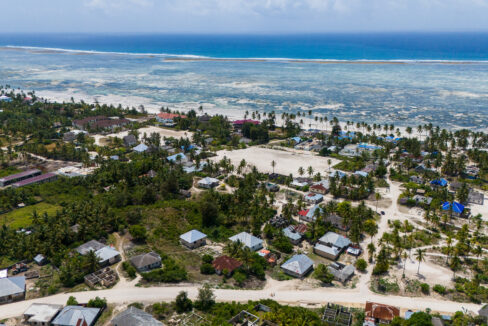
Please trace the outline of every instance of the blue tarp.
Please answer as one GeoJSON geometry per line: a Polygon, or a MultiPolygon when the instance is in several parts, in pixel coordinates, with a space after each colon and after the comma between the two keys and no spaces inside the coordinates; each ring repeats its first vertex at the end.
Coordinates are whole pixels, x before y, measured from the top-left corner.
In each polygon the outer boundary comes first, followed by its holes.
{"type": "MultiPolygon", "coordinates": [[[[461,204],[457,202],[454,202],[452,205],[452,211],[456,213],[461,214],[463,213],[465,208],[464,205],[461,204]]],[[[448,211],[446,210],[450,210],[451,206],[451,203],[448,202],[444,202],[442,205],[442,209],[448,211]]]]}
{"type": "Polygon", "coordinates": [[[432,180],[430,183],[433,185],[438,185],[443,187],[447,186],[448,183],[446,179],[442,178],[440,179],[432,180]]]}

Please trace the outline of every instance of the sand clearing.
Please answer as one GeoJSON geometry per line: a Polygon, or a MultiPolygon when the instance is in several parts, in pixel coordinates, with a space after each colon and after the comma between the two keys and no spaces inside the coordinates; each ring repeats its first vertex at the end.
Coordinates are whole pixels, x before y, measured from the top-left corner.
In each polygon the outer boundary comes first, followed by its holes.
{"type": "MultiPolygon", "coordinates": [[[[139,137],[142,138],[145,134],[148,136],[153,133],[158,133],[162,138],[166,137],[167,138],[171,137],[176,138],[187,138],[192,139],[193,133],[186,131],[181,131],[153,126],[148,126],[150,127],[146,127],[138,129],[139,133],[139,137]]],[[[128,135],[129,131],[122,131],[122,132],[105,135],[96,134],[91,136],[95,139],[95,145],[101,145],[101,140],[110,137],[115,137],[122,138],[128,135]]]]}
{"type": "Polygon", "coordinates": [[[314,174],[320,172],[323,176],[329,171],[329,167],[327,163],[329,158],[331,161],[331,167],[341,161],[331,158],[318,156],[313,153],[302,151],[292,150],[288,151],[278,150],[261,147],[250,147],[245,149],[231,151],[225,150],[217,152],[217,156],[211,159],[215,161],[221,160],[224,156],[231,160],[232,163],[237,167],[243,158],[248,164],[253,165],[261,172],[265,172],[269,173],[274,171],[270,163],[274,160],[276,162],[275,173],[287,175],[292,174],[298,177],[298,170],[301,166],[306,171],[310,165],[314,170],[314,174]]]}

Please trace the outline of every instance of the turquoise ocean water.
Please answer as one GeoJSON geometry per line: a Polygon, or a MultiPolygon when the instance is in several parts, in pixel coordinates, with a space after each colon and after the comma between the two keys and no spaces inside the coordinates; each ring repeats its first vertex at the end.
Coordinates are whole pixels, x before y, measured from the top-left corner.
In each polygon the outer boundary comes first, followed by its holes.
{"type": "Polygon", "coordinates": [[[300,110],[313,110],[317,115],[336,116],[344,120],[390,123],[400,125],[426,123],[430,122],[448,127],[486,128],[488,121],[488,34],[476,33],[410,34],[393,34],[282,35],[278,36],[254,35],[53,35],[0,35],[0,83],[28,90],[36,90],[39,94],[54,98],[82,98],[136,106],[141,103],[150,108],[156,108],[162,105],[183,109],[202,105],[206,108],[232,112],[250,110],[285,112],[296,112],[300,110]]]}

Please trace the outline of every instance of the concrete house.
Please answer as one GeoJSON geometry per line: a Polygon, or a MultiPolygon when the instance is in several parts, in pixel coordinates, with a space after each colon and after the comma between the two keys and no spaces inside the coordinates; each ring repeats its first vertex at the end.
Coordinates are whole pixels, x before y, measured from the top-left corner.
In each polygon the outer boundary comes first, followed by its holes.
{"type": "Polygon", "coordinates": [[[309,272],[313,269],[313,261],[307,256],[303,254],[299,254],[294,256],[281,265],[281,269],[287,274],[294,277],[302,278],[309,272]]]}
{"type": "Polygon", "coordinates": [[[212,266],[213,266],[217,274],[220,275],[225,271],[230,274],[232,274],[234,270],[235,270],[242,266],[241,262],[231,257],[224,255],[217,258],[212,262],[212,266]]]}
{"type": "Polygon", "coordinates": [[[144,254],[138,255],[131,258],[130,259],[131,264],[135,267],[138,272],[146,272],[153,269],[160,268],[162,265],[161,258],[157,253],[153,252],[149,252],[144,254]]]}
{"type": "Polygon", "coordinates": [[[331,274],[333,274],[335,279],[343,283],[345,283],[353,276],[355,271],[355,267],[353,265],[349,264],[350,265],[345,265],[340,263],[334,262],[328,266],[328,269],[331,274]]]}
{"type": "Polygon", "coordinates": [[[118,251],[95,240],[91,240],[86,243],[81,245],[75,249],[79,254],[84,255],[88,254],[90,251],[94,251],[99,260],[101,266],[105,266],[115,264],[121,260],[121,256],[118,251]]]}
{"type": "Polygon", "coordinates": [[[49,304],[34,303],[23,313],[23,323],[34,326],[41,326],[50,325],[51,320],[63,309],[63,305],[49,304]]]}
{"type": "Polygon", "coordinates": [[[323,209],[318,206],[319,205],[314,205],[312,208],[298,212],[299,218],[302,221],[308,222],[312,222],[315,221],[316,218],[316,214],[322,214],[323,209]],[[317,210],[319,210],[320,211],[316,213],[317,210]]]}
{"type": "Polygon", "coordinates": [[[290,242],[296,245],[300,243],[302,239],[302,235],[299,233],[295,231],[295,227],[291,225],[282,230],[283,234],[290,240],[290,242]]]}
{"type": "Polygon", "coordinates": [[[192,230],[190,231],[189,231],[184,234],[180,235],[180,243],[190,249],[194,249],[205,245],[206,241],[207,235],[197,230],[192,230]]]}
{"type": "Polygon", "coordinates": [[[0,304],[8,303],[25,299],[26,286],[25,281],[25,276],[18,276],[16,277],[4,278],[0,279],[0,304]]]}
{"type": "Polygon", "coordinates": [[[308,193],[304,198],[306,202],[313,204],[317,204],[323,201],[323,195],[318,193],[308,193]]]}
{"type": "Polygon", "coordinates": [[[330,185],[328,180],[325,180],[314,184],[311,186],[310,187],[310,191],[314,193],[324,195],[328,193],[330,185]]]}
{"type": "Polygon", "coordinates": [[[36,255],[33,259],[36,264],[40,266],[45,265],[47,262],[47,260],[45,256],[41,254],[37,254],[39,255],[36,255]]]}
{"type": "Polygon", "coordinates": [[[130,134],[128,135],[123,137],[123,141],[125,146],[127,147],[131,147],[135,146],[138,142],[136,136],[132,134],[130,134]]]}
{"type": "Polygon", "coordinates": [[[251,251],[255,251],[259,250],[263,248],[263,240],[252,235],[246,232],[242,232],[229,238],[230,241],[235,242],[239,242],[250,249],[251,251]]]}
{"type": "Polygon", "coordinates": [[[221,182],[217,179],[209,177],[202,178],[204,179],[199,180],[197,184],[199,188],[209,189],[217,187],[220,183],[221,182]]]}
{"type": "Polygon", "coordinates": [[[151,314],[144,312],[144,311],[134,307],[129,307],[111,320],[111,325],[114,326],[163,326],[164,324],[154,318],[151,314]]]}
{"type": "Polygon", "coordinates": [[[51,325],[56,326],[93,326],[96,322],[102,310],[98,308],[90,308],[79,306],[67,306],[62,309],[62,311],[52,320],[51,325]]]}
{"type": "Polygon", "coordinates": [[[334,232],[328,232],[319,239],[317,244],[314,247],[314,251],[316,254],[328,259],[336,260],[338,257],[351,243],[349,239],[345,237],[334,232]]]}
{"type": "Polygon", "coordinates": [[[365,311],[365,316],[374,319],[375,323],[389,324],[394,318],[400,316],[400,309],[396,307],[377,303],[370,302],[366,302],[365,311]]]}

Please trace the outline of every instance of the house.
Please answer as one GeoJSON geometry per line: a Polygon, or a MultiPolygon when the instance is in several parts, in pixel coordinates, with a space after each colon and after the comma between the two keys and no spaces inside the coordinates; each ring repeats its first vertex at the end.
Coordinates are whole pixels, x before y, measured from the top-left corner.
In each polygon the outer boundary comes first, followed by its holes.
{"type": "Polygon", "coordinates": [[[134,307],[128,307],[127,309],[120,313],[116,316],[110,322],[112,326],[163,326],[164,324],[154,318],[151,314],[144,312],[144,311],[134,307]]]}
{"type": "Polygon", "coordinates": [[[345,225],[344,223],[344,219],[340,216],[335,213],[331,213],[325,217],[325,222],[331,223],[333,226],[341,231],[346,232],[349,230],[350,226],[351,225],[345,225]]]}
{"type": "Polygon", "coordinates": [[[311,186],[310,187],[310,191],[313,193],[322,194],[320,195],[325,195],[327,194],[329,190],[330,184],[328,180],[324,180],[317,183],[315,183],[311,186]]]}
{"type": "Polygon", "coordinates": [[[362,172],[364,172],[368,174],[375,172],[377,170],[378,166],[377,164],[369,164],[365,166],[361,171],[362,172]]]}
{"type": "Polygon", "coordinates": [[[84,255],[88,254],[90,251],[94,251],[96,256],[99,258],[99,262],[101,266],[105,266],[115,264],[121,260],[121,256],[119,252],[113,248],[105,245],[95,240],[92,240],[82,245],[81,245],[75,249],[79,254],[84,255]]]}
{"type": "Polygon", "coordinates": [[[298,211],[299,219],[306,222],[314,222],[317,216],[315,215],[321,215],[323,211],[324,210],[317,205],[314,205],[313,207],[307,210],[298,211]]]}
{"type": "Polygon", "coordinates": [[[328,232],[319,239],[317,244],[314,247],[314,252],[322,257],[327,258],[335,261],[338,257],[351,243],[349,239],[345,237],[334,232],[328,232]]]}
{"type": "Polygon", "coordinates": [[[134,151],[138,153],[142,153],[145,152],[150,148],[146,145],[141,143],[141,144],[138,145],[133,148],[133,152],[134,151]]]}
{"type": "Polygon", "coordinates": [[[224,255],[217,258],[212,262],[212,266],[214,267],[217,274],[220,275],[225,272],[229,275],[233,273],[234,271],[242,266],[241,262],[231,257],[224,255]]]}
{"type": "Polygon", "coordinates": [[[311,182],[312,181],[308,178],[297,177],[299,178],[294,178],[290,185],[291,186],[295,188],[302,188],[308,186],[311,182]]]}
{"type": "Polygon", "coordinates": [[[170,162],[177,163],[183,163],[188,162],[188,158],[182,153],[178,153],[167,157],[166,159],[170,162]]]}
{"type": "Polygon", "coordinates": [[[52,319],[63,309],[63,305],[49,304],[33,303],[23,314],[23,323],[34,326],[40,326],[49,325],[52,319]]]}
{"type": "Polygon", "coordinates": [[[194,249],[205,245],[207,236],[203,233],[197,230],[193,230],[189,231],[184,234],[180,235],[180,242],[185,246],[190,249],[194,249]]]}
{"type": "Polygon", "coordinates": [[[483,205],[484,203],[484,194],[471,189],[469,192],[468,199],[468,203],[470,204],[474,204],[483,205]]]}
{"type": "Polygon", "coordinates": [[[448,185],[448,181],[446,179],[442,178],[440,179],[436,179],[431,181],[430,184],[435,187],[446,187],[448,185]]]}
{"type": "Polygon", "coordinates": [[[308,193],[304,198],[306,202],[313,204],[317,204],[323,201],[323,197],[324,198],[322,194],[314,193],[308,193]]]}
{"type": "Polygon", "coordinates": [[[65,306],[61,311],[56,317],[52,320],[51,325],[56,326],[93,326],[98,318],[101,312],[101,308],[91,308],[80,306],[65,306]]]}
{"type": "Polygon", "coordinates": [[[131,264],[135,267],[138,272],[145,272],[149,271],[153,269],[160,268],[162,265],[161,258],[157,253],[153,252],[149,252],[149,253],[142,254],[135,256],[131,258],[130,259],[131,264]]]}
{"type": "Polygon", "coordinates": [[[364,178],[368,177],[369,173],[364,171],[355,171],[354,174],[355,175],[359,177],[364,177],[364,178]]]}
{"type": "Polygon", "coordinates": [[[396,307],[377,303],[370,302],[366,302],[365,311],[365,316],[374,319],[376,323],[388,324],[396,317],[400,317],[400,309],[396,307]]]}
{"type": "Polygon", "coordinates": [[[358,148],[357,145],[353,144],[348,144],[341,150],[339,152],[340,155],[350,157],[358,156],[359,154],[358,148]]]}
{"type": "Polygon", "coordinates": [[[25,299],[26,286],[25,281],[26,280],[24,276],[19,276],[15,277],[5,278],[0,279],[0,304],[8,303],[25,299]]]}
{"type": "Polygon", "coordinates": [[[351,246],[351,241],[347,238],[334,232],[328,232],[317,241],[320,243],[326,245],[333,246],[341,250],[342,250],[346,249],[350,244],[351,246]]]}
{"type": "Polygon", "coordinates": [[[259,256],[263,257],[269,264],[273,266],[275,265],[277,260],[277,256],[269,250],[265,249],[262,249],[257,252],[259,256]]]}
{"type": "Polygon", "coordinates": [[[259,125],[260,123],[259,121],[247,119],[243,119],[245,120],[237,120],[233,122],[233,125],[235,129],[242,129],[242,128],[244,124],[248,124],[259,125]]]}
{"type": "Polygon", "coordinates": [[[157,121],[165,126],[171,127],[175,125],[175,119],[179,118],[180,119],[186,119],[187,117],[188,116],[178,114],[163,112],[158,114],[157,113],[156,119],[157,121]]]}
{"type": "Polygon", "coordinates": [[[309,272],[313,269],[313,261],[307,256],[303,254],[299,254],[294,256],[281,265],[281,269],[287,274],[291,276],[296,277],[302,278],[309,272]]]}
{"type": "Polygon", "coordinates": [[[120,119],[118,117],[114,118],[110,118],[105,116],[93,116],[82,119],[73,121],[73,126],[82,130],[95,129],[110,129],[112,130],[119,127],[122,127],[130,123],[130,121],[124,118],[120,119]]]}
{"type": "Polygon", "coordinates": [[[457,192],[463,185],[463,183],[456,181],[454,181],[449,184],[449,189],[453,192],[457,192]]]}
{"type": "Polygon", "coordinates": [[[36,264],[40,266],[41,266],[47,263],[47,261],[46,257],[41,254],[37,254],[39,255],[36,255],[33,259],[36,264]]]}
{"type": "Polygon", "coordinates": [[[123,141],[125,146],[128,147],[132,147],[136,145],[138,141],[137,142],[137,138],[133,134],[129,134],[129,135],[123,137],[123,141]]]}
{"type": "Polygon", "coordinates": [[[206,189],[210,189],[216,187],[220,184],[220,181],[217,179],[209,177],[206,177],[198,181],[197,186],[198,184],[198,187],[206,189]]]}
{"type": "Polygon", "coordinates": [[[252,235],[246,232],[242,232],[229,238],[230,241],[234,242],[238,242],[242,243],[245,247],[247,247],[252,251],[256,251],[263,248],[263,240],[252,235]]]}
{"type": "Polygon", "coordinates": [[[413,182],[420,185],[424,184],[424,179],[421,177],[413,175],[409,178],[410,182],[413,182]]]}
{"type": "Polygon", "coordinates": [[[12,98],[9,97],[5,95],[1,95],[0,98],[0,102],[12,102],[12,98]]]}
{"type": "Polygon", "coordinates": [[[302,239],[302,235],[300,233],[296,232],[294,226],[288,226],[282,230],[283,233],[290,241],[291,242],[296,245],[300,243],[302,239]]]}
{"type": "Polygon", "coordinates": [[[332,260],[336,260],[339,256],[341,252],[338,248],[332,246],[328,246],[318,243],[314,244],[313,252],[316,254],[322,257],[332,260]]]}
{"type": "Polygon", "coordinates": [[[340,179],[341,179],[346,176],[346,173],[342,171],[337,170],[332,172],[329,175],[330,178],[336,178],[336,177],[340,179]]]}
{"type": "Polygon", "coordinates": [[[427,197],[420,195],[415,195],[413,198],[413,199],[416,203],[416,205],[430,205],[433,199],[431,197],[427,197]]]}
{"type": "Polygon", "coordinates": [[[54,173],[45,173],[47,174],[40,175],[33,177],[17,182],[13,184],[12,185],[13,188],[19,188],[25,186],[33,185],[36,184],[40,184],[54,181],[58,179],[58,175],[54,173]]]}
{"type": "Polygon", "coordinates": [[[31,169],[33,170],[29,170],[14,174],[6,176],[7,177],[0,178],[0,187],[4,187],[15,183],[21,181],[37,176],[41,175],[42,173],[40,170],[36,169],[31,169]]]}
{"type": "Polygon", "coordinates": [[[355,268],[354,266],[350,264],[346,265],[340,263],[334,262],[328,266],[328,269],[331,274],[333,274],[335,279],[343,283],[345,283],[353,276],[355,272],[355,268]]]}
{"type": "Polygon", "coordinates": [[[457,202],[453,202],[452,204],[449,202],[444,202],[442,205],[442,210],[451,212],[452,209],[452,215],[457,217],[461,217],[463,214],[465,210],[465,206],[457,202]]]}

